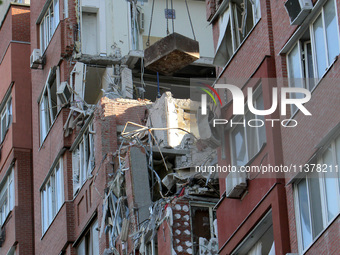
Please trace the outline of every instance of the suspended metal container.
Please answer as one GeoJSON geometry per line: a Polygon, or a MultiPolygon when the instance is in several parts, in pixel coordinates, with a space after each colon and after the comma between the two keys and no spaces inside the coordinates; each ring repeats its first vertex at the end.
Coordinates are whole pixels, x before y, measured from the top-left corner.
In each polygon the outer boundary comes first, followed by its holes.
{"type": "Polygon", "coordinates": [[[199,51],[199,43],[194,40],[184,36],[177,33],[173,33],[161,39],[149,47],[145,49],[144,54],[144,60],[145,68],[166,75],[170,75],[179,70],[187,66],[195,61],[200,58],[199,51]]]}

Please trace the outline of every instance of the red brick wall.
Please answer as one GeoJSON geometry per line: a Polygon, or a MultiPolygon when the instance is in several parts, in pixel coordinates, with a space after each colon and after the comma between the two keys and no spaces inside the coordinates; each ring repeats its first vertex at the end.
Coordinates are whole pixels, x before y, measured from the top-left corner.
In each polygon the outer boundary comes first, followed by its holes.
{"type": "Polygon", "coordinates": [[[22,6],[13,6],[12,9],[12,20],[13,18],[12,25],[12,30],[13,36],[12,40],[18,41],[29,42],[30,42],[30,11],[28,7],[22,6]]]}

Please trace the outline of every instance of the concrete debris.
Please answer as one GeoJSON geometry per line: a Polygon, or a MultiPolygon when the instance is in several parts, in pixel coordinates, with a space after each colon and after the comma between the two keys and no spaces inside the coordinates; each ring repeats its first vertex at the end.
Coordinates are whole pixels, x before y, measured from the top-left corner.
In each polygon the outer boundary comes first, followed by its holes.
{"type": "Polygon", "coordinates": [[[208,240],[202,237],[200,237],[199,240],[199,255],[213,255],[218,254],[218,242],[217,238],[211,238],[208,242],[208,240]]]}
{"type": "MultiPolygon", "coordinates": [[[[190,222],[190,215],[193,213],[191,203],[197,204],[204,203],[212,208],[219,198],[219,192],[218,179],[213,179],[209,172],[195,172],[195,166],[208,166],[216,162],[216,151],[208,147],[202,146],[197,126],[192,125],[192,120],[196,121],[196,114],[190,111],[190,100],[184,100],[174,99],[170,93],[166,93],[153,104],[147,105],[148,112],[146,126],[127,121],[120,134],[118,150],[112,154],[113,172],[110,176],[111,180],[106,190],[103,209],[103,218],[100,235],[105,231],[109,233],[111,246],[115,248],[118,242],[126,253],[138,250],[140,254],[152,254],[152,250],[156,249],[156,241],[158,247],[165,245],[176,254],[176,252],[195,254],[199,251],[198,236],[194,244],[190,241],[193,234],[192,229],[202,229],[198,226],[192,226],[200,223],[190,222]],[[176,236],[185,236],[183,240],[176,236]]],[[[196,232],[206,239],[213,231],[213,219],[208,224],[209,228],[204,228],[202,232],[196,232]]],[[[205,242],[210,251],[215,249],[214,235],[210,240],[205,242]]],[[[212,218],[212,209],[206,209],[203,214],[212,218]]],[[[131,103],[132,99],[115,99],[122,102],[131,103]]]]}

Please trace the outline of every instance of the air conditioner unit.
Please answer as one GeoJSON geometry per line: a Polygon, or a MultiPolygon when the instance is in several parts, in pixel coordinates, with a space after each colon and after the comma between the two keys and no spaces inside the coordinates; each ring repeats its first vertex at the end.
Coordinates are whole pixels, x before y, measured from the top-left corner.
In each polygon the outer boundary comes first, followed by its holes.
{"type": "Polygon", "coordinates": [[[310,0],[287,0],[284,5],[289,16],[291,25],[300,25],[307,16],[313,7],[312,1],[310,0]]]}
{"type": "Polygon", "coordinates": [[[145,29],[145,18],[144,11],[141,9],[140,8],[138,15],[138,19],[139,29],[140,31],[144,31],[145,29]]]}
{"type": "Polygon", "coordinates": [[[241,198],[242,194],[243,194],[247,187],[247,182],[246,173],[236,171],[238,172],[230,172],[226,178],[226,197],[229,198],[241,198]]]}
{"type": "Polygon", "coordinates": [[[32,69],[36,69],[38,68],[41,63],[42,65],[42,57],[41,50],[39,49],[34,49],[30,57],[30,66],[32,69]]]}
{"type": "Polygon", "coordinates": [[[61,83],[57,91],[57,95],[59,99],[62,104],[67,104],[69,101],[71,96],[71,92],[69,86],[67,82],[61,82],[61,83]]]}

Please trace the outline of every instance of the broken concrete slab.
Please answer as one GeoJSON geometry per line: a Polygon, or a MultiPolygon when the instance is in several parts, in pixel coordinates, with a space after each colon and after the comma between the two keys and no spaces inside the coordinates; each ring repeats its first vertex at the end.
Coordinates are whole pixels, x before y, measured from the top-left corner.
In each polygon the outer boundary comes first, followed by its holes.
{"type": "Polygon", "coordinates": [[[165,75],[170,75],[175,72],[181,69],[195,61],[199,58],[199,43],[196,41],[186,37],[177,33],[173,33],[158,41],[146,49],[145,49],[144,53],[145,67],[153,71],[158,72],[165,75]]]}

